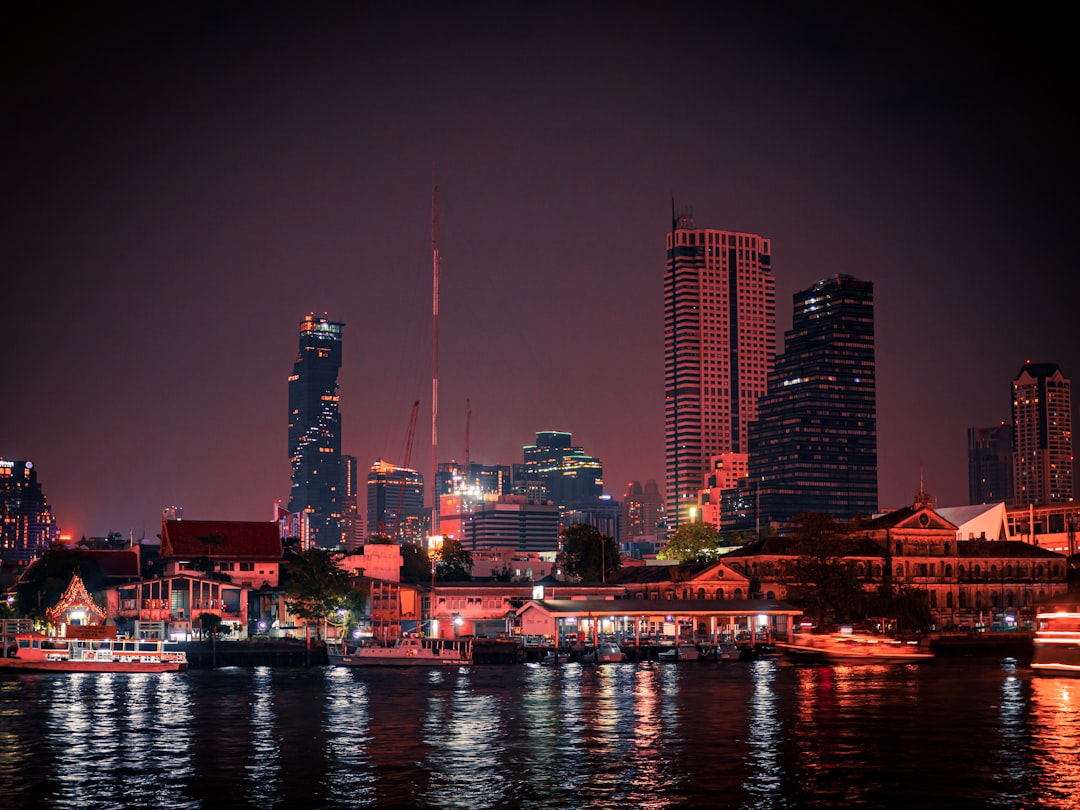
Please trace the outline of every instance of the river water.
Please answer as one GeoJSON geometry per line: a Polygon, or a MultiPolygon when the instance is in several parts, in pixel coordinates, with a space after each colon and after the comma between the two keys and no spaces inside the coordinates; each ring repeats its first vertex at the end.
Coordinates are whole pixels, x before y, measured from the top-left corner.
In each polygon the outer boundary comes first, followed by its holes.
{"type": "Polygon", "coordinates": [[[0,806],[73,808],[360,807],[483,808],[672,808],[933,807],[1070,808],[1080,806],[1080,680],[1035,676],[1010,660],[968,659],[908,665],[790,666],[777,662],[468,667],[457,669],[230,668],[163,675],[0,675],[0,806]]]}

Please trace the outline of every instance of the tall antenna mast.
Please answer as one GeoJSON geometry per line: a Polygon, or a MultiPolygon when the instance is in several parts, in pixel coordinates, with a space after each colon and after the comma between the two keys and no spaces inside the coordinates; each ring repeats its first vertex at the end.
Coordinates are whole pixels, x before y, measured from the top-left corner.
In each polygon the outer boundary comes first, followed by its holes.
{"type": "Polygon", "coordinates": [[[438,188],[434,181],[434,171],[433,169],[432,212],[433,299],[432,346],[433,367],[432,372],[432,395],[431,458],[432,515],[431,534],[436,535],[439,531],[439,493],[437,487],[437,453],[438,437],[437,428],[438,406],[438,327],[439,305],[439,270],[440,262],[438,246],[438,188]]]}
{"type": "Polygon", "coordinates": [[[471,414],[470,401],[467,397],[466,404],[465,442],[464,455],[466,477],[470,474],[471,470],[470,449],[470,430],[471,414]]]}

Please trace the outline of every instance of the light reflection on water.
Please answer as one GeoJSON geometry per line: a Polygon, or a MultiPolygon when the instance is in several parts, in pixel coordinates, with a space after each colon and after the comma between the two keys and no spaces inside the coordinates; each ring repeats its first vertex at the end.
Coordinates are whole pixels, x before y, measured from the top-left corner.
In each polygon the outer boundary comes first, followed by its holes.
{"type": "Polygon", "coordinates": [[[1041,677],[990,661],[897,666],[791,667],[762,661],[732,664],[649,664],[483,667],[435,670],[247,669],[194,670],[182,675],[29,675],[0,677],[0,807],[431,807],[648,808],[703,807],[751,808],[953,806],[1069,808],[1080,804],[1080,681],[1041,677]]]}

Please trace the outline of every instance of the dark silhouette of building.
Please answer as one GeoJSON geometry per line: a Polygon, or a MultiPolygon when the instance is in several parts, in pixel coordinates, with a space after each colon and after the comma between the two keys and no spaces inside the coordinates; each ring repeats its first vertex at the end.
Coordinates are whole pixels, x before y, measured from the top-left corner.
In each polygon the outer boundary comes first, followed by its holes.
{"type": "Polygon", "coordinates": [[[344,496],[341,457],[341,418],[339,410],[338,374],[342,361],[342,325],[311,313],[300,323],[299,350],[289,382],[289,407],[288,436],[292,478],[288,512],[307,512],[312,544],[324,548],[337,548],[345,545],[344,496]]]}
{"type": "Polygon", "coordinates": [[[969,503],[973,505],[1001,502],[1008,503],[1013,502],[1012,437],[1011,425],[1003,421],[997,426],[985,428],[968,428],[969,503]]]}
{"type": "Polygon", "coordinates": [[[769,378],[768,392],[758,403],[758,420],[750,425],[748,475],[741,488],[745,508],[731,516],[722,513],[721,528],[745,531],[770,525],[783,526],[798,516],[812,511],[846,520],[858,515],[871,516],[878,508],[873,283],[838,274],[794,295],[793,328],[785,333],[785,349],[769,378]]]}
{"type": "Polygon", "coordinates": [[[1013,381],[1013,434],[1014,506],[1066,503],[1074,499],[1074,477],[1071,423],[1072,419],[1070,383],[1057,364],[1027,362],[1013,381]]]}
{"type": "Polygon", "coordinates": [[[572,433],[557,431],[542,431],[536,433],[536,444],[523,447],[523,464],[514,466],[514,479],[513,486],[515,493],[525,495],[532,503],[552,502],[563,509],[594,502],[603,495],[603,467],[599,459],[585,454],[583,448],[572,446],[572,433]]]}
{"type": "Polygon", "coordinates": [[[37,477],[37,471],[33,462],[28,460],[10,460],[0,457],[0,562],[27,561],[49,548],[51,544],[59,541],[60,531],[37,477]]]}

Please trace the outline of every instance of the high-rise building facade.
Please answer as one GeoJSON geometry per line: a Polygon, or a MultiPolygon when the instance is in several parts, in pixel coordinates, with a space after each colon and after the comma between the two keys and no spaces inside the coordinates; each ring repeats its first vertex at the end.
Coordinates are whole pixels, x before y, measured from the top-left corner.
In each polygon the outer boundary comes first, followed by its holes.
{"type": "Polygon", "coordinates": [[[0,562],[27,561],[48,549],[51,544],[60,541],[60,531],[37,476],[37,469],[32,461],[0,458],[0,562]]]}
{"type": "Polygon", "coordinates": [[[1074,475],[1071,422],[1072,412],[1070,383],[1057,364],[1027,362],[1012,383],[1014,499],[1013,506],[1065,503],[1074,499],[1074,475]]]}
{"type": "MultiPolygon", "coordinates": [[[[804,513],[815,512],[846,520],[875,513],[878,503],[876,411],[876,373],[872,283],[839,274],[794,294],[793,328],[785,333],[784,350],[769,378],[768,391],[758,404],[758,419],[749,428],[749,456],[745,495],[753,500],[754,530],[768,525],[783,526],[804,513]]],[[[721,519],[722,528],[729,525],[726,516],[721,519]]],[[[750,529],[745,523],[738,528],[750,529]]]]}
{"type": "Polygon", "coordinates": [[[1010,424],[1003,421],[999,425],[986,428],[968,428],[969,504],[974,505],[1000,502],[1013,503],[1012,429],[1010,424]]]}
{"type": "Polygon", "coordinates": [[[684,214],[674,219],[672,230],[667,236],[667,265],[664,290],[666,512],[669,530],[691,519],[706,478],[718,464],[730,469],[744,464],[748,449],[747,426],[757,418],[758,399],[764,395],[775,356],[775,286],[771,263],[771,241],[756,234],[696,228],[691,216],[684,214]]]}
{"type": "Polygon", "coordinates": [[[372,465],[368,474],[367,487],[368,535],[381,535],[390,537],[399,543],[404,542],[422,543],[430,526],[430,511],[424,508],[424,480],[422,474],[416,470],[391,464],[379,458],[372,465]]]}
{"type": "Polygon", "coordinates": [[[341,459],[343,503],[343,527],[346,548],[352,550],[363,544],[364,534],[364,525],[359,509],[359,497],[361,480],[357,457],[350,455],[342,455],[341,459]]]}
{"type": "Polygon", "coordinates": [[[649,479],[644,486],[638,481],[630,481],[623,497],[622,510],[623,537],[619,538],[620,543],[630,542],[637,537],[656,537],[664,532],[664,502],[656,481],[649,479]]]}
{"type": "Polygon", "coordinates": [[[594,502],[603,495],[603,467],[600,459],[586,455],[582,447],[572,445],[572,434],[561,431],[541,431],[536,433],[536,444],[523,447],[523,464],[515,465],[513,486],[516,493],[526,495],[532,503],[552,502],[563,509],[594,502]]]}
{"type": "Polygon", "coordinates": [[[289,388],[288,440],[292,477],[288,512],[308,512],[312,544],[324,548],[341,548],[346,541],[345,531],[341,455],[341,418],[339,408],[338,375],[342,362],[342,331],[344,325],[311,313],[299,325],[299,352],[288,380],[289,388]]]}

